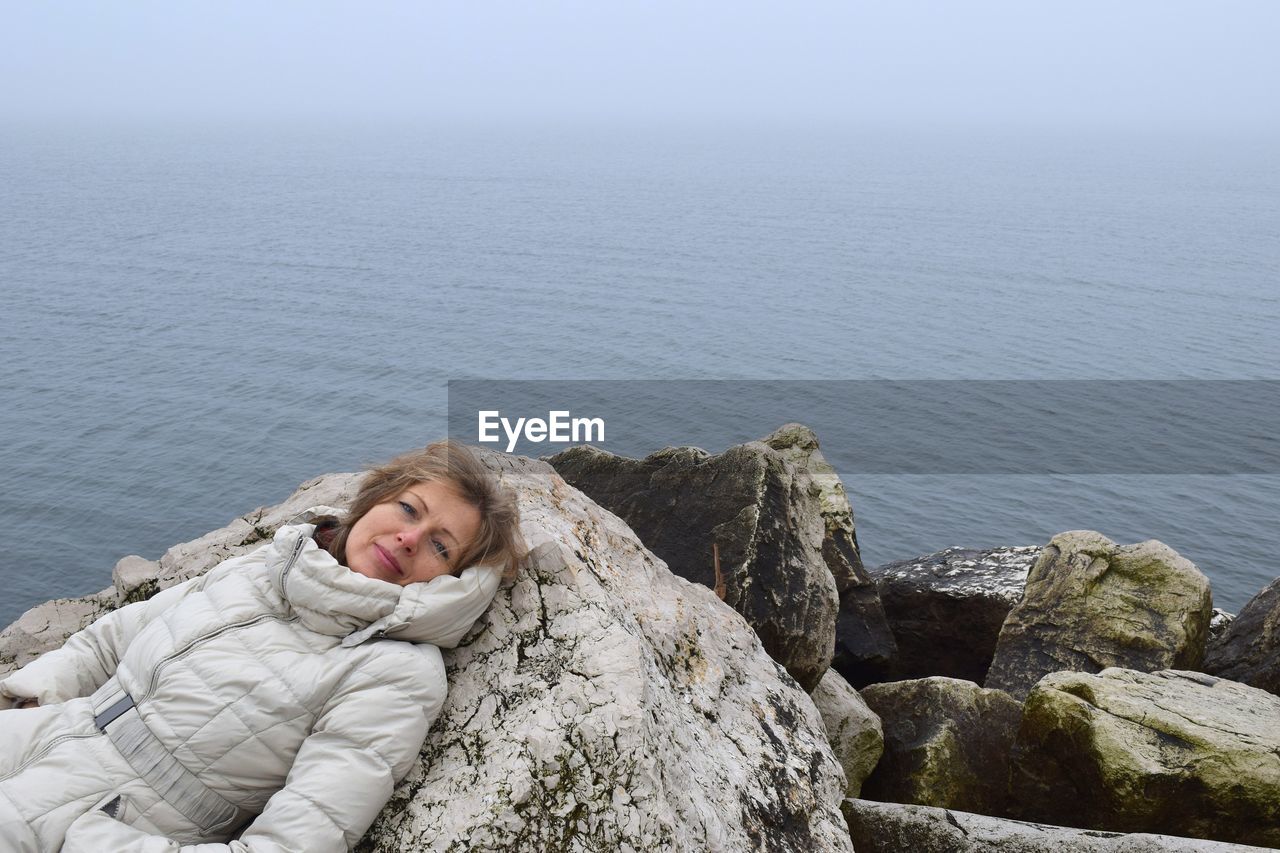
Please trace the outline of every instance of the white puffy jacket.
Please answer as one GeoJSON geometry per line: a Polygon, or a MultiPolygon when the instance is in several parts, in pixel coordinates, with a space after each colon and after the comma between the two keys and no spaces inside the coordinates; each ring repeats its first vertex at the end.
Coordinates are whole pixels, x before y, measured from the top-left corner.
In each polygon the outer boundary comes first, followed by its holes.
{"type": "Polygon", "coordinates": [[[339,564],[312,539],[312,524],[282,527],[272,542],[247,555],[226,561],[206,574],[110,613],[0,683],[0,701],[37,698],[41,708],[0,711],[0,851],[184,851],[188,853],[349,850],[367,829],[411,765],[443,704],[448,684],[439,647],[453,647],[486,609],[499,585],[499,570],[481,567],[403,587],[360,575],[339,564]]]}

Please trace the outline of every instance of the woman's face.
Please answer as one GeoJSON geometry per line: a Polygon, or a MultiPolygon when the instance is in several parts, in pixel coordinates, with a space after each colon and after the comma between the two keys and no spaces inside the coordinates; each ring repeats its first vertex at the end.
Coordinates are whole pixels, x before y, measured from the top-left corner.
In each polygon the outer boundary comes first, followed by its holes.
{"type": "Polygon", "coordinates": [[[348,537],[345,552],[347,566],[365,576],[401,585],[429,580],[440,575],[449,574],[457,567],[456,560],[461,551],[475,539],[480,527],[480,512],[445,483],[432,481],[414,484],[392,499],[376,505],[354,524],[348,537]]]}

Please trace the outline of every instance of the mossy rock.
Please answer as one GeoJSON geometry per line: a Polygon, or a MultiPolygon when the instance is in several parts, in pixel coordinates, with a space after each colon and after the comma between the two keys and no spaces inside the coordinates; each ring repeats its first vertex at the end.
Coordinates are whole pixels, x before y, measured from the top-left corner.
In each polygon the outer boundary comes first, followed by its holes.
{"type": "Polygon", "coordinates": [[[1107,667],[1120,667],[1148,672],[1164,669],[1199,669],[1203,660],[1213,606],[1208,579],[1190,562],[1156,539],[1122,546],[1094,531],[1070,531],[1053,537],[1029,573],[1023,598],[1005,620],[985,684],[1021,699],[1047,673],[1062,671],[1098,672],[1107,667]]]}
{"type": "Polygon", "coordinates": [[[1011,746],[1021,718],[1021,705],[1002,691],[984,689],[971,682],[942,676],[871,685],[860,693],[867,704],[880,718],[885,740],[884,755],[863,786],[862,796],[867,799],[925,805],[994,814],[1005,812],[1011,746]]]}
{"type": "Polygon", "coordinates": [[[1011,783],[1016,815],[1023,819],[1126,832],[1154,832],[1267,846],[1280,846],[1280,698],[1263,691],[1200,673],[1170,670],[1150,674],[1114,668],[1095,674],[1064,672],[1048,675],[1029,694],[1013,751],[1011,783]]]}

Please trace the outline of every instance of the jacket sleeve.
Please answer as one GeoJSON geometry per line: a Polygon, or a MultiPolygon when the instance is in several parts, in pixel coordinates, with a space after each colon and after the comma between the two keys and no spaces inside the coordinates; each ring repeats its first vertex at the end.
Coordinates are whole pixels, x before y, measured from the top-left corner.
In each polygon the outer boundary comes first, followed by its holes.
{"type": "Polygon", "coordinates": [[[85,628],[69,637],[62,647],[47,652],[0,682],[0,699],[14,701],[33,698],[43,705],[89,695],[113,675],[126,648],[142,629],[159,614],[193,592],[202,588],[216,573],[232,569],[247,557],[238,557],[223,562],[207,573],[161,591],[147,600],[133,603],[104,615],[85,628]]]}
{"type": "Polygon", "coordinates": [[[225,844],[185,845],[143,832],[94,809],[71,825],[62,849],[64,853],[110,850],[122,853],[347,853],[360,840],[390,797],[395,784],[406,775],[417,758],[428,731],[443,706],[447,689],[443,664],[435,647],[417,647],[396,640],[375,643],[376,653],[357,666],[331,698],[298,753],[283,788],[271,797],[264,810],[237,839],[225,844]]]}

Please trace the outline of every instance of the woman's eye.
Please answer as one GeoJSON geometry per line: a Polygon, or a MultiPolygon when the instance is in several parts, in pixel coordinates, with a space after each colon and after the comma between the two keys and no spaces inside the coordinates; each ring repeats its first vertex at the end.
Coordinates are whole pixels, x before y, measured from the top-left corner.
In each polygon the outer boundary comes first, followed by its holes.
{"type": "Polygon", "coordinates": [[[432,540],[438,554],[447,560],[448,554],[448,548],[439,540],[432,540]]]}
{"type": "Polygon", "coordinates": [[[400,507],[405,513],[407,515],[412,516],[416,515],[416,509],[410,504],[400,500],[398,503],[400,507]]]}

